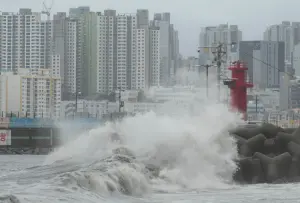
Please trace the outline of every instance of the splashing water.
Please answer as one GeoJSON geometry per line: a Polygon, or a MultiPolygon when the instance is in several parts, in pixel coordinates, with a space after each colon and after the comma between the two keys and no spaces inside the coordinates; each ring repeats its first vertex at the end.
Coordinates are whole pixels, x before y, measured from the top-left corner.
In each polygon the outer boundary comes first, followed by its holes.
{"type": "Polygon", "coordinates": [[[237,157],[235,141],[228,134],[228,128],[240,120],[235,114],[229,112],[226,106],[219,104],[206,105],[200,112],[195,111],[193,115],[185,114],[171,116],[158,114],[151,112],[130,117],[116,123],[108,123],[81,135],[74,140],[68,143],[46,158],[45,165],[71,160],[76,163],[87,163],[91,164],[73,174],[68,174],[68,178],[81,182],[80,186],[94,190],[101,194],[109,194],[113,191],[131,195],[141,195],[156,190],[166,192],[170,190],[192,190],[196,189],[228,187],[227,183],[231,181],[232,173],[237,169],[233,160],[237,157]],[[112,135],[117,135],[117,141],[112,141],[112,135]]]}
{"type": "MultiPolygon", "coordinates": [[[[81,134],[75,133],[70,123],[65,126],[64,145],[45,158],[44,164],[15,173],[0,177],[0,186],[7,188],[8,182],[14,183],[11,189],[12,194],[0,193],[0,197],[22,199],[26,202],[46,201],[44,196],[47,195],[48,202],[57,202],[57,196],[61,196],[61,202],[99,202],[107,196],[112,197],[120,195],[125,195],[130,198],[144,196],[153,192],[166,193],[201,190],[209,188],[232,188],[231,179],[236,167],[234,160],[238,157],[235,140],[229,136],[228,129],[232,127],[241,121],[239,116],[230,112],[225,105],[209,101],[201,94],[202,98],[194,97],[190,104],[194,108],[182,108],[173,101],[168,102],[157,112],[150,112],[125,118],[121,121],[103,124],[87,132],[81,134]]],[[[215,92],[216,87],[211,87],[210,91],[215,92]]],[[[127,202],[133,202],[132,198],[127,202]]]]}

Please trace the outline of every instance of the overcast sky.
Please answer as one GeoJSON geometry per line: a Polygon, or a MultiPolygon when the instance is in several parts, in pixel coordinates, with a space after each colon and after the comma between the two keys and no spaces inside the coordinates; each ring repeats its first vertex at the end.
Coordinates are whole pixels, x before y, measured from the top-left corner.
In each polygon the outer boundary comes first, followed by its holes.
{"type": "MultiPolygon", "coordinates": [[[[102,11],[106,9],[115,9],[119,13],[133,13],[138,9],[149,9],[150,13],[150,20],[153,16],[153,13],[162,12],[171,12],[171,20],[175,27],[179,31],[180,45],[180,53],[185,56],[196,55],[197,47],[199,42],[198,38],[201,27],[220,24],[237,24],[243,32],[243,40],[257,40],[262,39],[262,33],[268,25],[278,24],[285,20],[294,21],[300,21],[300,0],[54,0],[52,12],[67,11],[71,7],[86,6],[90,6],[92,11],[102,11]]],[[[41,11],[43,0],[0,0],[0,11],[5,11],[16,12],[20,8],[31,8],[35,11],[41,11]]],[[[47,4],[50,5],[52,0],[46,0],[47,4]]]]}

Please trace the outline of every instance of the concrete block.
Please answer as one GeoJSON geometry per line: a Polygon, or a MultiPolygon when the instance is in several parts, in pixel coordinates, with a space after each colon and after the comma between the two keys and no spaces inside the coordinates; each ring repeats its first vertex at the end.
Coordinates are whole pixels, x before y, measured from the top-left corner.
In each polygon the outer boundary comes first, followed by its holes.
{"type": "Polygon", "coordinates": [[[266,154],[271,154],[275,153],[276,154],[280,152],[280,148],[275,138],[269,138],[271,139],[266,139],[264,143],[264,148],[263,153],[266,154]]]}
{"type": "Polygon", "coordinates": [[[287,152],[279,155],[273,158],[267,156],[261,153],[257,152],[256,152],[253,157],[259,159],[261,163],[265,178],[266,182],[271,183],[275,181],[284,177],[288,176],[290,168],[292,161],[292,156],[287,152]]]}
{"type": "Polygon", "coordinates": [[[265,182],[264,181],[263,173],[260,161],[258,159],[254,159],[251,157],[245,157],[247,158],[243,158],[237,161],[238,169],[233,176],[233,180],[239,183],[244,184],[252,184],[265,182]]]}
{"type": "Polygon", "coordinates": [[[262,123],[261,129],[261,133],[265,135],[268,138],[272,138],[276,137],[277,133],[283,130],[277,126],[273,125],[274,124],[265,123],[263,125],[262,123]]]}
{"type": "Polygon", "coordinates": [[[261,133],[261,128],[258,126],[256,127],[247,128],[243,127],[239,127],[230,131],[230,133],[237,135],[245,139],[249,139],[261,133]]]}
{"type": "Polygon", "coordinates": [[[287,146],[287,149],[290,154],[294,157],[300,159],[300,145],[292,141],[293,142],[289,142],[287,146]]]}
{"type": "Polygon", "coordinates": [[[295,128],[284,128],[279,132],[283,132],[291,134],[295,131],[295,128]]]}
{"type": "Polygon", "coordinates": [[[292,160],[288,176],[289,180],[289,182],[293,182],[295,179],[295,178],[300,176],[300,159],[295,157],[293,157],[292,160]]]}
{"type": "Polygon", "coordinates": [[[241,145],[240,150],[240,155],[244,156],[246,157],[251,156],[256,152],[263,152],[264,148],[264,143],[266,139],[266,138],[263,134],[259,134],[247,140],[241,145]]]}

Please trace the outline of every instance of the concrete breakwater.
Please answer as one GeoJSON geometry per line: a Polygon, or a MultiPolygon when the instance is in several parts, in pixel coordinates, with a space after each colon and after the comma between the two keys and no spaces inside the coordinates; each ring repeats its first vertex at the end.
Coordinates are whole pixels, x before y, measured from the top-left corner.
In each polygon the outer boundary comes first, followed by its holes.
{"type": "Polygon", "coordinates": [[[77,128],[71,129],[67,128],[67,129],[56,127],[58,128],[16,128],[0,129],[0,154],[24,154],[43,155],[48,154],[52,151],[58,148],[66,142],[66,141],[76,139],[77,135],[88,130],[89,128],[85,126],[78,126],[77,128]],[[66,136],[66,131],[67,133],[68,136],[66,136]]]}
{"type": "Polygon", "coordinates": [[[285,129],[269,124],[263,124],[261,125],[248,125],[242,126],[230,131],[231,136],[235,138],[237,142],[239,157],[237,161],[238,169],[233,177],[236,182],[249,184],[262,183],[275,183],[298,182],[300,181],[300,127],[297,129],[285,129]]]}
{"type": "Polygon", "coordinates": [[[57,128],[12,128],[8,129],[0,129],[0,154],[46,154],[48,153],[61,144],[61,129],[57,128]]]}

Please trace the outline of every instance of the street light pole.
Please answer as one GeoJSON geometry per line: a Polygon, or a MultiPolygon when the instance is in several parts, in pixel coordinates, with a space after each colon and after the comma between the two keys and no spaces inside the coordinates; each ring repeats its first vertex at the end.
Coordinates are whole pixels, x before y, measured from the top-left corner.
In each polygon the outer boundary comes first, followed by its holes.
{"type": "Polygon", "coordinates": [[[208,87],[208,71],[209,67],[213,66],[211,65],[205,64],[207,65],[203,65],[206,69],[206,96],[208,99],[209,93],[208,94],[209,89],[208,91],[209,88],[208,87]]]}
{"type": "MultiPolygon", "coordinates": [[[[120,88],[119,90],[118,94],[119,93],[118,97],[119,107],[119,114],[121,112],[121,108],[124,107],[124,101],[121,100],[121,91],[122,91],[120,88]]],[[[125,90],[123,90],[123,91],[124,91],[125,90]]]]}
{"type": "Polygon", "coordinates": [[[119,96],[118,94],[119,104],[119,114],[121,111],[121,90],[119,90],[119,96]]]}
{"type": "Polygon", "coordinates": [[[78,97],[81,93],[82,92],[77,92],[76,90],[75,95],[75,111],[77,114],[78,106],[78,97]]]}
{"type": "Polygon", "coordinates": [[[76,90],[75,95],[75,112],[77,113],[78,99],[78,93],[76,90]]]}
{"type": "Polygon", "coordinates": [[[227,47],[228,45],[231,46],[235,45],[237,43],[229,43],[231,44],[223,43],[219,43],[215,46],[210,46],[198,47],[198,53],[200,53],[200,50],[201,48],[209,50],[209,49],[213,49],[213,51],[211,52],[214,56],[213,64],[214,62],[217,66],[217,78],[218,96],[218,100],[220,103],[221,99],[221,89],[220,91],[221,85],[221,65],[226,62],[227,51],[227,47]]]}
{"type": "MultiPolygon", "coordinates": [[[[209,88],[208,85],[209,87],[208,83],[209,85],[208,80],[208,73],[209,75],[208,71],[209,67],[212,67],[214,65],[205,64],[207,65],[197,65],[195,66],[201,67],[205,67],[206,71],[206,96],[208,99],[209,93],[209,88]]],[[[200,73],[200,69],[198,72],[200,73]]]]}

